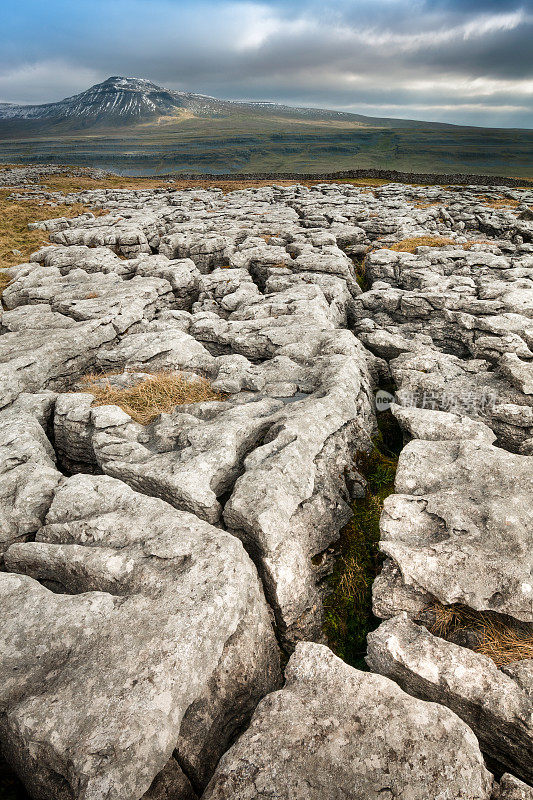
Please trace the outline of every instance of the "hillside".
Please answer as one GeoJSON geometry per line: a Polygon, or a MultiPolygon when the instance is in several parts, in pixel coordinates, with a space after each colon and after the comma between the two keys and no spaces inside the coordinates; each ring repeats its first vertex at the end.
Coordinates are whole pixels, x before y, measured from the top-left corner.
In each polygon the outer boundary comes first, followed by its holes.
{"type": "Polygon", "coordinates": [[[410,171],[455,172],[533,177],[533,130],[486,129],[408,120],[376,118],[322,109],[294,108],[273,103],[228,101],[193,93],[169,90],[143,79],[113,77],[79,94],[56,103],[28,106],[0,103],[0,161],[11,163],[66,163],[107,168],[125,174],[151,175],[172,172],[222,173],[227,172],[316,172],[360,168],[383,168],[410,171]]]}

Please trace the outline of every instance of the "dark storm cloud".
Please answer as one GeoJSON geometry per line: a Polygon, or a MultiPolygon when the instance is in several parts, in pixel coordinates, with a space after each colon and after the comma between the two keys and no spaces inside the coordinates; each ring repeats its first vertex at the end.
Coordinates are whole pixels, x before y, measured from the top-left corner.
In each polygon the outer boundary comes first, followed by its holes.
{"type": "Polygon", "coordinates": [[[363,113],[480,124],[532,126],[533,71],[531,47],[533,36],[533,0],[518,3],[505,0],[336,0],[326,4],[317,2],[249,1],[220,2],[173,0],[80,0],[76,5],[62,0],[43,2],[22,2],[13,10],[0,12],[1,47],[0,52],[0,100],[40,102],[62,98],[112,74],[143,76],[168,86],[239,99],[271,99],[294,104],[320,105],[363,113]]]}

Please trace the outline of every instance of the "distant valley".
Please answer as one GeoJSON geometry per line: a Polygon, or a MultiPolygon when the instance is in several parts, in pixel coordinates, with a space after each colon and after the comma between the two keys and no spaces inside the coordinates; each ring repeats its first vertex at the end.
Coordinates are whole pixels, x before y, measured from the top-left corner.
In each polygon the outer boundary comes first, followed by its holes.
{"type": "Polygon", "coordinates": [[[394,169],[413,172],[464,173],[533,177],[533,130],[518,129],[488,129],[408,120],[376,118],[316,108],[294,108],[273,103],[228,101],[189,92],[170,91],[144,79],[113,77],[79,94],[56,103],[28,106],[0,102],[0,163],[67,163],[111,169],[125,175],[145,175],[186,172],[199,173],[253,172],[264,173],[300,172],[313,173],[362,168],[394,169]]]}

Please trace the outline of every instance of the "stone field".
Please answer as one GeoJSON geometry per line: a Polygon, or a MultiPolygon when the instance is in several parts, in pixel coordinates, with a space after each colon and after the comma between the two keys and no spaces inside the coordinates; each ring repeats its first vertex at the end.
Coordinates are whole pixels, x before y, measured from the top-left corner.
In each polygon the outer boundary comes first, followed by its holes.
{"type": "Polygon", "coordinates": [[[17,169],[14,196],[55,206],[56,218],[37,224],[51,243],[4,272],[0,338],[0,596],[0,750],[33,800],[533,800],[533,190],[508,187],[320,184],[235,189],[93,189],[62,195],[37,184],[54,170],[17,169]],[[384,413],[404,436],[393,493],[386,499],[380,521],[382,564],[372,589],[376,627],[368,636],[367,671],[354,668],[335,655],[324,631],[324,603],[343,530],[367,484],[355,457],[375,447],[384,413]],[[169,391],[169,380],[183,395],[144,417],[134,403],[169,391]],[[57,206],[76,203],[109,212],[58,219],[57,206]]]}

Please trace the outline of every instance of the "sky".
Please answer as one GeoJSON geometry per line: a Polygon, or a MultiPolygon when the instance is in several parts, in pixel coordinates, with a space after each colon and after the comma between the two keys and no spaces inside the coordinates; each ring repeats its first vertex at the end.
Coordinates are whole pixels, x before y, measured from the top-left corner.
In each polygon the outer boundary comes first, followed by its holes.
{"type": "Polygon", "coordinates": [[[3,0],[0,10],[0,102],[39,103],[58,100],[81,91],[113,75],[147,78],[168,88],[189,90],[227,99],[252,99],[342,110],[363,114],[489,126],[533,128],[533,0],[292,0],[230,0],[47,0],[3,0]]]}

